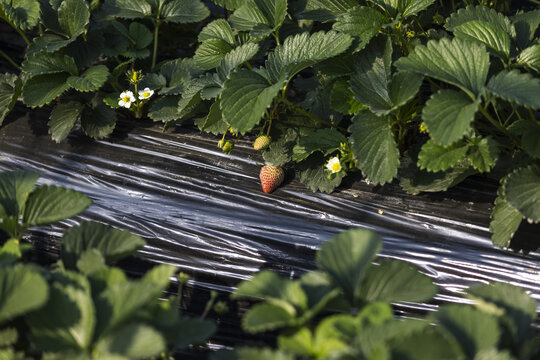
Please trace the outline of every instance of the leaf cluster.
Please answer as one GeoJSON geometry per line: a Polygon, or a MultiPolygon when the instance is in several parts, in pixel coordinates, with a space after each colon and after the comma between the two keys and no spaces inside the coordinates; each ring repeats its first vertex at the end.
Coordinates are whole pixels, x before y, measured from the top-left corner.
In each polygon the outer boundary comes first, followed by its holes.
{"type": "Polygon", "coordinates": [[[161,297],[175,271],[174,267],[167,265],[156,266],[138,280],[129,279],[123,271],[112,264],[130,255],[145,245],[145,241],[138,236],[100,223],[84,222],[67,230],[62,237],[60,259],[54,266],[45,268],[32,263],[26,263],[22,253],[32,246],[19,244],[20,234],[29,227],[45,225],[74,215],[84,210],[92,202],[83,194],[60,187],[42,186],[32,189],[38,178],[37,174],[26,171],[0,173],[0,228],[12,237],[0,249],[0,354],[3,358],[24,359],[28,356],[49,359],[146,359],[159,356],[203,341],[215,332],[215,325],[212,321],[184,316],[179,313],[181,293],[162,301],[161,297]]]}
{"type": "Polygon", "coordinates": [[[483,285],[475,286],[467,290],[467,297],[473,301],[471,305],[446,304],[424,318],[399,319],[395,317],[391,302],[426,302],[436,294],[437,289],[429,277],[402,261],[382,260],[376,264],[372,263],[381,248],[381,240],[372,230],[352,229],[342,233],[321,246],[316,258],[318,269],[307,273],[297,280],[284,279],[269,271],[263,271],[239,285],[233,296],[258,301],[243,317],[242,325],[246,331],[255,333],[278,330],[277,348],[240,347],[231,352],[219,352],[214,359],[451,359],[532,359],[539,355],[538,337],[530,327],[536,316],[536,302],[523,291],[508,284],[483,285]]]}
{"type": "Polygon", "coordinates": [[[1,1],[0,18],[9,23],[27,40],[28,48],[18,74],[0,74],[0,123],[19,99],[32,108],[53,104],[49,125],[52,140],[61,141],[79,126],[88,136],[99,139],[112,134],[118,116],[147,116],[168,128],[189,118],[202,131],[222,136],[221,144],[234,142],[226,136],[267,135],[274,140],[262,156],[267,163],[295,166],[300,181],[313,191],[333,192],[346,176],[359,171],[368,183],[377,186],[397,182],[410,194],[444,191],[473,175],[490,176],[501,182],[490,227],[495,245],[507,247],[524,219],[534,224],[540,221],[539,135],[540,85],[540,9],[511,7],[509,1],[449,2],[427,0],[217,0],[205,3],[199,0],[108,0],[88,4],[85,0],[1,1]],[[119,94],[149,88],[154,96],[146,103],[139,100],[120,101],[119,94]],[[166,49],[157,45],[172,37],[187,39],[166,49]],[[338,158],[340,171],[331,171],[325,166],[338,158]],[[170,32],[181,32],[185,37],[171,36],[170,32]],[[195,24],[189,29],[181,24],[195,24]]]}

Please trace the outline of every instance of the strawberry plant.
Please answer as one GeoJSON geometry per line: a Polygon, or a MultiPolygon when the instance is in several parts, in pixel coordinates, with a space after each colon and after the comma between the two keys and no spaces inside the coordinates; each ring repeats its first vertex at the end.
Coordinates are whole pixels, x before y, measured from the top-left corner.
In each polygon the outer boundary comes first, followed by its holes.
{"type": "Polygon", "coordinates": [[[115,262],[132,254],[146,244],[139,236],[98,223],[84,222],[67,230],[62,238],[59,262],[45,268],[28,262],[20,250],[30,250],[31,245],[19,246],[19,237],[27,227],[47,224],[75,215],[90,205],[90,200],[81,193],[59,187],[41,186],[31,190],[39,176],[26,170],[0,173],[0,201],[1,229],[11,236],[0,248],[0,357],[7,359],[43,358],[50,359],[145,359],[161,356],[203,341],[216,330],[212,321],[184,316],[179,311],[182,284],[188,281],[184,275],[178,276],[179,286],[178,295],[160,300],[175,271],[174,266],[160,265],[153,268],[140,279],[129,279],[122,269],[113,266],[115,262]]]}
{"type": "Polygon", "coordinates": [[[306,273],[298,280],[284,279],[270,271],[263,271],[240,284],[233,295],[235,299],[247,298],[258,302],[251,307],[241,321],[245,331],[256,333],[271,331],[277,332],[277,348],[238,347],[233,351],[218,352],[213,359],[376,359],[535,359],[540,352],[538,345],[539,337],[530,326],[536,315],[536,301],[519,289],[507,284],[481,285],[469,288],[466,296],[473,301],[471,305],[446,304],[423,318],[395,318],[391,302],[421,302],[431,299],[436,292],[436,287],[429,278],[403,262],[382,260],[377,264],[371,264],[381,247],[381,240],[375,232],[362,229],[353,229],[340,234],[320,247],[316,259],[318,270],[306,273]]]}
{"type": "Polygon", "coordinates": [[[231,153],[239,136],[251,135],[257,138],[253,147],[261,151],[265,163],[280,167],[294,167],[300,181],[313,191],[333,192],[345,177],[359,172],[374,187],[396,182],[410,194],[444,191],[475,174],[501,182],[490,225],[494,244],[507,247],[523,220],[533,223],[540,222],[539,128],[540,92],[539,37],[540,11],[532,0],[514,4],[510,1],[360,0],[196,0],[14,1],[0,3],[0,18],[15,29],[28,45],[21,65],[2,51],[0,56],[21,73],[0,74],[0,123],[20,98],[30,108],[52,105],[48,130],[55,141],[62,141],[78,124],[92,138],[104,138],[113,132],[118,115],[138,118],[147,116],[167,128],[190,118],[201,131],[223,136],[217,145],[227,154],[231,153]],[[179,30],[185,37],[174,36],[179,30]]]}

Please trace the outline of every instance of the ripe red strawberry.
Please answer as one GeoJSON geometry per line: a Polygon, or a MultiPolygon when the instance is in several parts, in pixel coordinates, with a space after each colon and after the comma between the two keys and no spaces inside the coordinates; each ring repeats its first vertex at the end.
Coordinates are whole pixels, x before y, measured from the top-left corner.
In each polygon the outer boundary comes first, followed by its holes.
{"type": "Polygon", "coordinates": [[[284,170],[280,167],[275,166],[271,165],[266,165],[261,168],[260,175],[260,179],[263,192],[269,193],[276,189],[284,180],[284,170]]]}
{"type": "Polygon", "coordinates": [[[256,138],[253,144],[253,148],[258,151],[260,150],[264,150],[265,149],[270,145],[271,139],[269,136],[261,135],[256,138]]]}

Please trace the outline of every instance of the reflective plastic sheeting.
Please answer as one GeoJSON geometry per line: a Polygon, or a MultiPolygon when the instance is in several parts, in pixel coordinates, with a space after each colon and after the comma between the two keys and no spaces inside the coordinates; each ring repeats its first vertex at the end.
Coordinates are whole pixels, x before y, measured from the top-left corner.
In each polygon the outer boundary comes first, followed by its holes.
{"type": "MultiPolygon", "coordinates": [[[[498,281],[513,284],[529,291],[536,300],[540,300],[540,253],[500,249],[493,246],[489,237],[489,215],[495,195],[497,184],[485,178],[473,178],[445,193],[414,196],[406,194],[394,185],[374,188],[358,180],[331,194],[313,193],[297,181],[289,169],[285,184],[269,196],[261,191],[258,176],[263,157],[252,149],[249,139],[239,141],[231,155],[224,155],[216,145],[218,138],[200,133],[189,126],[177,127],[173,133],[161,133],[161,127],[146,121],[122,120],[111,139],[96,141],[76,133],[60,144],[54,143],[47,133],[47,114],[39,112],[11,114],[0,131],[0,170],[27,169],[41,174],[39,182],[64,186],[84,193],[93,199],[93,205],[76,219],[98,221],[136,233],[146,239],[148,245],[137,254],[137,258],[154,263],[171,263],[194,278],[192,286],[229,292],[242,280],[262,269],[276,270],[283,275],[293,277],[313,268],[315,251],[320,245],[342,231],[352,227],[371,228],[385,239],[382,256],[410,262],[432,277],[441,290],[434,304],[401,304],[397,310],[404,314],[433,309],[439,304],[467,301],[460,296],[466,288],[474,284],[498,281]]],[[[68,220],[57,226],[38,229],[43,238],[40,249],[54,258],[58,250],[59,237],[66,227],[74,224],[76,220],[68,220]]],[[[523,248],[539,242],[539,226],[526,226],[516,236],[523,248]]]]}

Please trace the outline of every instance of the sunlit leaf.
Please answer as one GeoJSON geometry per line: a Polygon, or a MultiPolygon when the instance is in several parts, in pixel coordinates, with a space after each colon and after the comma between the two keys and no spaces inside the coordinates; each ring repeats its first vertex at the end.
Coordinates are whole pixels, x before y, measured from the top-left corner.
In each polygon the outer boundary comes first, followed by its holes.
{"type": "Polygon", "coordinates": [[[540,222],[540,167],[536,165],[532,165],[528,167],[517,169],[508,176],[505,189],[505,196],[508,202],[523,214],[523,216],[535,222],[540,222]]]}
{"type": "Polygon", "coordinates": [[[35,76],[25,82],[22,93],[23,95],[23,100],[25,104],[33,108],[42,106],[47,104],[61,95],[71,87],[67,82],[69,75],[68,73],[59,73],[57,74],[51,74],[35,76]]]}
{"type": "Polygon", "coordinates": [[[97,65],[90,68],[83,73],[79,76],[71,76],[67,79],[67,83],[76,90],[82,92],[93,92],[99,90],[105,83],[109,75],[109,72],[107,67],[103,65],[97,65]]]}
{"type": "Polygon", "coordinates": [[[2,268],[0,272],[0,324],[7,320],[9,320],[43,306],[47,300],[49,294],[47,282],[40,273],[38,269],[31,266],[27,266],[21,264],[13,266],[2,268]]]}
{"type": "Polygon", "coordinates": [[[358,294],[368,302],[381,301],[390,303],[403,301],[412,302],[421,302],[431,300],[437,293],[437,287],[428,276],[421,273],[417,269],[402,261],[383,261],[380,265],[369,267],[358,294]]]}
{"type": "Polygon", "coordinates": [[[486,45],[486,47],[506,61],[509,57],[511,44],[509,34],[505,32],[496,26],[484,21],[470,21],[454,28],[454,34],[457,38],[461,38],[467,40],[476,41],[486,45]]]}
{"type": "Polygon", "coordinates": [[[438,41],[432,40],[428,41],[426,46],[422,45],[416,46],[413,52],[406,57],[400,58],[395,64],[398,69],[412,71],[447,82],[456,86],[468,93],[470,97],[475,98],[481,93],[487,78],[490,63],[488,53],[483,45],[456,38],[450,40],[446,37],[438,41]]]}
{"type": "Polygon", "coordinates": [[[478,109],[480,103],[480,99],[473,101],[463,93],[458,91],[446,89],[447,90],[441,90],[431,96],[422,111],[422,118],[432,140],[437,143],[443,145],[449,145],[461,139],[468,131],[478,109]]]}
{"type": "Polygon", "coordinates": [[[26,225],[30,226],[47,225],[76,215],[85,210],[92,202],[87,196],[79,192],[61,187],[44,185],[32,191],[28,197],[24,210],[22,221],[26,225]]]}
{"type": "Polygon", "coordinates": [[[363,229],[351,229],[338,235],[328,242],[323,244],[317,254],[316,260],[318,267],[327,272],[333,282],[342,289],[346,297],[352,302],[360,296],[359,292],[362,279],[365,277],[367,268],[370,266],[371,262],[380,250],[382,246],[381,238],[374,231],[363,229]]]}
{"type": "Polygon", "coordinates": [[[426,170],[430,172],[436,172],[448,170],[453,167],[463,159],[467,153],[469,145],[460,141],[446,147],[433,142],[434,141],[430,140],[424,144],[418,156],[418,165],[421,170],[426,170]]]}
{"type": "Polygon", "coordinates": [[[53,141],[60,142],[65,139],[74,127],[82,112],[83,106],[80,102],[74,101],[70,101],[56,105],[51,113],[49,123],[48,121],[49,129],[49,133],[53,141]]]}
{"type": "Polygon", "coordinates": [[[15,105],[21,92],[22,88],[22,82],[19,76],[13,74],[9,74],[0,74],[0,125],[2,125],[3,121],[15,105]]]}
{"type": "Polygon", "coordinates": [[[540,78],[533,77],[532,74],[522,73],[518,70],[510,70],[512,71],[503,70],[491,78],[486,87],[486,89],[496,96],[523,106],[534,109],[540,109],[540,97],[536,94],[540,94],[540,78]]]}
{"type": "Polygon", "coordinates": [[[145,242],[142,238],[127,231],[116,229],[104,224],[92,222],[84,222],[79,226],[75,226],[68,229],[63,236],[61,257],[66,267],[71,268],[75,267],[77,259],[86,251],[90,249],[95,249],[100,252],[108,264],[128,256],[144,246],[145,242]]]}
{"type": "Polygon", "coordinates": [[[75,38],[84,32],[87,24],[89,23],[90,13],[88,5],[85,0],[63,0],[58,8],[58,22],[64,33],[66,35],[71,38],[75,38]]]}
{"type": "Polygon", "coordinates": [[[141,359],[152,358],[157,356],[166,349],[166,342],[162,335],[155,329],[143,323],[129,323],[106,336],[102,337],[96,344],[96,352],[100,354],[109,354],[120,355],[130,359],[141,359]]]}
{"type": "Polygon", "coordinates": [[[391,181],[396,177],[400,162],[399,157],[399,153],[389,121],[388,117],[379,117],[372,113],[366,110],[362,110],[353,119],[353,123],[349,129],[352,135],[350,139],[354,153],[358,161],[357,167],[361,170],[363,175],[373,184],[384,184],[391,181]]]}

